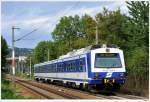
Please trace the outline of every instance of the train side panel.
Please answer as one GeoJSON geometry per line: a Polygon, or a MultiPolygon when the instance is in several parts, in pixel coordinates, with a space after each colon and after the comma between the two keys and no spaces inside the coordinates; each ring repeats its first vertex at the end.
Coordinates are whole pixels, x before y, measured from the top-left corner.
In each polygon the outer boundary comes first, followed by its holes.
{"type": "MultiPolygon", "coordinates": [[[[78,71],[70,72],[53,72],[47,73],[46,71],[43,73],[34,73],[35,78],[44,79],[46,80],[49,79],[53,81],[54,80],[60,80],[64,82],[64,83],[69,82],[74,82],[78,85],[82,83],[88,83],[88,74],[87,70],[88,72],[87,58],[86,54],[79,57],[80,58],[82,57],[84,59],[83,63],[84,61],[83,65],[84,67],[83,72],[76,72],[78,71]]],[[[73,59],[68,59],[70,60],[74,59],[72,58],[73,59]]],[[[65,59],[64,61],[66,61],[65,59]]]]}

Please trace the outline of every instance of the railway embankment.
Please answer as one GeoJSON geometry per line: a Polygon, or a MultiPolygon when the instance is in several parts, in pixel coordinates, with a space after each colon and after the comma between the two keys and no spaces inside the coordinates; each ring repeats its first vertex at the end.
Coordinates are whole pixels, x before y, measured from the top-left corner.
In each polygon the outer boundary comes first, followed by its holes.
{"type": "MultiPolygon", "coordinates": [[[[101,99],[105,100],[114,99],[120,100],[133,99],[140,99],[145,100],[149,99],[146,97],[142,97],[137,95],[129,94],[131,93],[119,92],[111,94],[107,95],[109,94],[95,93],[85,92],[85,91],[74,89],[61,86],[45,83],[37,82],[32,80],[19,78],[20,77],[15,77],[15,81],[17,90],[26,90],[26,92],[22,93],[17,93],[26,97],[29,95],[32,96],[33,99],[101,99]]],[[[11,80],[10,75],[9,76],[8,74],[7,79],[11,80]]],[[[19,91],[21,92],[23,91],[19,91]]]]}

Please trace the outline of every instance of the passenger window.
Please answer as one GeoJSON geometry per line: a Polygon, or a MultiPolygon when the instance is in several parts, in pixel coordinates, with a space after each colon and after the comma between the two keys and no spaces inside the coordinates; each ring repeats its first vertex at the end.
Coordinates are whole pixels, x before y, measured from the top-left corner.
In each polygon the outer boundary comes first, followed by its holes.
{"type": "Polygon", "coordinates": [[[67,63],[65,64],[66,72],[68,72],[68,67],[67,63]]]}
{"type": "Polygon", "coordinates": [[[59,72],[59,65],[57,64],[56,63],[57,67],[56,65],[57,72],[59,72]]]}
{"type": "Polygon", "coordinates": [[[52,69],[51,65],[49,65],[51,70],[52,73],[52,69]]]}
{"type": "Polygon", "coordinates": [[[54,63],[55,72],[57,72],[57,69],[55,64],[54,63]]]}
{"type": "Polygon", "coordinates": [[[83,69],[83,64],[82,66],[83,62],[82,64],[82,59],[80,59],[79,64],[79,70],[82,71],[83,69]]]}
{"type": "Polygon", "coordinates": [[[55,73],[55,69],[52,63],[53,72],[54,71],[55,73]]]}
{"type": "Polygon", "coordinates": [[[63,63],[61,63],[61,67],[63,73],[64,72],[63,63]]]}
{"type": "Polygon", "coordinates": [[[52,73],[54,71],[52,66],[51,64],[52,73]]]}
{"type": "Polygon", "coordinates": [[[67,62],[66,65],[67,73],[69,70],[69,64],[67,62]]]}
{"type": "Polygon", "coordinates": [[[62,67],[60,62],[60,72],[62,72],[62,67]]]}
{"type": "Polygon", "coordinates": [[[59,73],[61,70],[61,65],[59,63],[59,73]]]}
{"type": "Polygon", "coordinates": [[[56,73],[56,68],[54,64],[53,67],[56,73]]]}
{"type": "Polygon", "coordinates": [[[71,70],[71,63],[69,63],[69,73],[71,70]]]}
{"type": "Polygon", "coordinates": [[[51,73],[52,71],[53,70],[51,65],[50,64],[51,73]]]}
{"type": "Polygon", "coordinates": [[[70,69],[72,72],[72,61],[70,64],[70,69]]]}
{"type": "Polygon", "coordinates": [[[71,71],[71,63],[69,63],[69,71],[71,71]]]}
{"type": "Polygon", "coordinates": [[[72,70],[75,71],[74,64],[74,60],[72,63],[72,70]]]}
{"type": "Polygon", "coordinates": [[[55,70],[53,66],[54,65],[51,65],[53,70],[54,73],[55,71],[55,70]]]}
{"type": "Polygon", "coordinates": [[[70,65],[70,71],[72,71],[72,63],[70,63],[69,67],[70,65]]]}
{"type": "Polygon", "coordinates": [[[58,64],[58,72],[60,72],[61,68],[60,69],[60,64],[58,64]]]}
{"type": "Polygon", "coordinates": [[[46,66],[48,67],[48,71],[50,67],[51,71],[52,69],[51,65],[46,66]]]}
{"type": "Polygon", "coordinates": [[[65,73],[66,71],[66,67],[65,63],[63,63],[64,71],[65,73]]]}
{"type": "Polygon", "coordinates": [[[58,68],[57,64],[55,64],[56,72],[58,72],[58,68]]]}
{"type": "Polygon", "coordinates": [[[74,71],[74,65],[72,61],[72,71],[74,71]]]}
{"type": "Polygon", "coordinates": [[[54,69],[52,65],[51,66],[53,72],[54,70],[54,69]]]}
{"type": "Polygon", "coordinates": [[[63,73],[65,71],[64,64],[62,62],[62,67],[63,73]]]}
{"type": "Polygon", "coordinates": [[[75,61],[73,61],[73,70],[76,71],[75,66],[75,61]]]}
{"type": "Polygon", "coordinates": [[[76,63],[74,61],[74,70],[77,71],[76,68],[76,63]]]}
{"type": "Polygon", "coordinates": [[[69,72],[70,71],[69,67],[69,63],[67,63],[67,71],[69,72]]]}

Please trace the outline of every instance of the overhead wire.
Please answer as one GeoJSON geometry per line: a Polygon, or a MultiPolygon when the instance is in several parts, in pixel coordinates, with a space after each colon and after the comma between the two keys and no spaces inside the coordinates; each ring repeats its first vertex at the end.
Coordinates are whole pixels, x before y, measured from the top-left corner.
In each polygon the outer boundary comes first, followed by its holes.
{"type": "MultiPolygon", "coordinates": [[[[78,2],[65,12],[64,12],[63,16],[64,16],[72,9],[77,6],[80,2],[79,0],[78,2]]],[[[56,22],[52,24],[52,28],[54,25],[55,24],[59,21],[59,20],[60,19],[56,20],[56,22]]]]}
{"type": "Polygon", "coordinates": [[[16,40],[14,41],[18,41],[21,40],[25,37],[38,30],[39,29],[34,29],[34,30],[24,35],[16,40]]]}

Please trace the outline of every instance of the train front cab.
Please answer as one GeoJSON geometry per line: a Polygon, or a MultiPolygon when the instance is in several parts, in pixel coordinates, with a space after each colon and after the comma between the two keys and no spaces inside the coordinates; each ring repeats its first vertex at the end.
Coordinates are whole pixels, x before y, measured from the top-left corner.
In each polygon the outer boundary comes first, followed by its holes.
{"type": "Polygon", "coordinates": [[[120,89],[120,88],[125,82],[126,76],[127,78],[127,73],[125,69],[125,65],[124,60],[123,51],[119,49],[113,48],[98,48],[100,49],[92,50],[88,55],[88,61],[91,62],[88,66],[89,69],[88,76],[91,80],[88,83],[92,85],[96,86],[96,88],[107,89],[120,89]]]}

